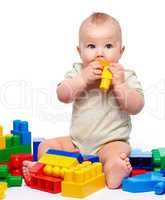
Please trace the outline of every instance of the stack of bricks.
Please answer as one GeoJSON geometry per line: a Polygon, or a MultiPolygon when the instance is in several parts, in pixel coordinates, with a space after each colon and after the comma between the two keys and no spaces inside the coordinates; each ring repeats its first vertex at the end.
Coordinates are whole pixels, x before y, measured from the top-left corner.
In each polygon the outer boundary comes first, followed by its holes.
{"type": "Polygon", "coordinates": [[[25,160],[30,160],[34,159],[31,153],[31,134],[28,130],[28,122],[24,121],[16,120],[13,123],[13,129],[10,134],[4,135],[3,132],[3,128],[4,127],[0,126],[0,199],[4,199],[5,194],[5,190],[9,187],[16,186],[21,186],[22,184],[22,162],[25,160]]]}
{"type": "Polygon", "coordinates": [[[95,155],[92,159],[92,156],[89,157],[93,162],[84,160],[82,155],[78,153],[49,149],[40,159],[30,170],[30,177],[24,177],[26,182],[31,188],[53,193],[57,193],[61,192],[63,196],[81,198],[88,196],[88,195],[97,191],[105,187],[105,177],[102,171],[102,164],[99,162],[94,162],[98,160],[95,155]]]}
{"type": "Polygon", "coordinates": [[[14,122],[13,120],[13,129],[10,134],[4,135],[3,132],[3,128],[4,127],[0,126],[0,165],[8,165],[10,173],[14,175],[22,175],[22,164],[23,160],[32,160],[31,147],[31,134],[28,129],[28,122],[19,120],[15,120],[14,122]]]}

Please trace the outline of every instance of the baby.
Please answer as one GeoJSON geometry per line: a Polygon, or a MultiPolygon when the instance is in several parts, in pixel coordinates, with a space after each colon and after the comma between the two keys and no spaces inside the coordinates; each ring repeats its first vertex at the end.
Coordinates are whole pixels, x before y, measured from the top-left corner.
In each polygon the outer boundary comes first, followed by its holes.
{"type": "MultiPolygon", "coordinates": [[[[140,82],[138,81],[135,73],[130,70],[125,70],[119,61],[124,51],[124,46],[122,46],[122,37],[120,25],[116,19],[104,13],[94,13],[82,22],[79,32],[79,45],[77,48],[81,58],[82,62],[74,64],[72,70],[65,74],[65,79],[57,86],[57,94],[58,98],[61,102],[68,103],[73,102],[73,109],[71,126],[70,131],[70,136],[62,137],[46,140],[39,145],[39,151],[38,156],[39,158],[50,148],[70,151],[75,152],[79,152],[90,154],[97,154],[103,164],[103,169],[106,177],[106,181],[108,188],[118,188],[121,184],[123,178],[128,176],[132,169],[128,156],[129,156],[131,149],[130,145],[128,141],[131,130],[131,124],[130,115],[134,115],[141,111],[144,105],[144,97],[140,82]],[[112,87],[105,93],[101,92],[99,86],[103,68],[98,60],[105,60],[110,62],[109,70],[112,72],[112,87]]],[[[33,163],[25,160],[23,170],[26,176],[33,163]]]]}

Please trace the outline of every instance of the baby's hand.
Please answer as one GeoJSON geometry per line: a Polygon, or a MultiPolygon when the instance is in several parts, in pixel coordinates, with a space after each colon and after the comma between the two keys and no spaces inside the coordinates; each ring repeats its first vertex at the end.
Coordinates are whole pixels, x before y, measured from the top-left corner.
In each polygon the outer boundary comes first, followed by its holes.
{"type": "Polygon", "coordinates": [[[103,68],[99,63],[98,61],[94,61],[92,62],[87,66],[84,67],[81,73],[81,75],[87,86],[88,85],[93,84],[95,81],[101,79],[101,76],[103,68]]]}
{"type": "Polygon", "coordinates": [[[124,69],[122,65],[118,63],[112,63],[109,68],[109,69],[112,73],[112,83],[113,87],[119,86],[120,84],[124,83],[125,80],[124,69]]]}

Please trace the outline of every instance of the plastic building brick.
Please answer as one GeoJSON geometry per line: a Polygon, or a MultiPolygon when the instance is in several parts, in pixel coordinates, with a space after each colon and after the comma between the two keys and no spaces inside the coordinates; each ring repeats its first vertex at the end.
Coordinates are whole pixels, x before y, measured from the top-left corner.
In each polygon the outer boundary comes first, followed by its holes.
{"type": "Polygon", "coordinates": [[[5,182],[0,182],[0,199],[4,199],[5,197],[5,192],[7,188],[7,183],[5,182]]]}
{"type": "Polygon", "coordinates": [[[84,161],[81,165],[80,163],[77,167],[71,169],[67,169],[64,176],[64,180],[62,183],[62,196],[73,197],[79,198],[83,198],[98,190],[99,190],[105,187],[105,178],[103,173],[102,172],[102,164],[96,162],[92,164],[92,163],[88,161],[84,161]]]}
{"type": "Polygon", "coordinates": [[[164,178],[165,173],[160,171],[161,172],[151,172],[144,174],[124,179],[122,185],[122,189],[125,191],[137,193],[135,192],[144,192],[155,191],[156,194],[163,194],[165,191],[164,186],[165,185],[161,183],[165,183],[165,176],[164,178]]]}
{"type": "Polygon", "coordinates": [[[141,169],[152,170],[153,168],[152,157],[152,153],[148,151],[143,151],[139,149],[134,149],[131,153],[129,159],[130,157],[130,162],[134,170],[135,169],[141,169]]]}
{"type": "Polygon", "coordinates": [[[10,167],[11,165],[10,169],[10,173],[13,175],[18,176],[22,176],[22,171],[23,161],[26,160],[32,161],[33,159],[33,158],[32,154],[13,154],[12,156],[11,154],[11,158],[10,167]]]}
{"type": "Polygon", "coordinates": [[[3,130],[1,125],[0,130],[0,142],[1,146],[0,151],[0,162],[10,162],[10,156],[13,154],[18,154],[22,153],[27,154],[31,153],[31,134],[28,130],[28,122],[23,121],[19,120],[15,120],[13,123],[13,131],[10,131],[14,134],[3,135],[3,130]],[[2,139],[3,141],[3,145],[2,144],[2,139]],[[2,145],[3,147],[2,149],[2,145]]]}
{"type": "Polygon", "coordinates": [[[105,185],[105,179],[104,175],[102,171],[102,164],[99,162],[95,162],[93,163],[89,161],[84,161],[81,163],[83,156],[78,153],[74,153],[65,151],[54,150],[50,149],[46,154],[44,154],[41,158],[30,170],[30,175],[25,177],[25,183],[32,188],[53,193],[57,193],[62,192],[62,196],[74,197],[78,197],[82,198],[104,187],[105,185]]]}
{"type": "Polygon", "coordinates": [[[15,186],[21,186],[22,184],[22,177],[20,176],[14,176],[9,173],[8,166],[6,165],[0,165],[0,181],[2,182],[6,182],[8,186],[8,187],[15,186]]]}
{"type": "Polygon", "coordinates": [[[154,165],[154,170],[157,171],[155,170],[160,170],[161,166],[160,168],[161,162],[161,160],[160,155],[158,149],[153,149],[152,152],[152,161],[154,165]]]}
{"type": "Polygon", "coordinates": [[[60,193],[61,191],[61,183],[62,179],[54,177],[49,177],[42,175],[38,175],[32,174],[31,177],[31,188],[40,190],[52,193],[60,193]]]}
{"type": "Polygon", "coordinates": [[[5,149],[6,147],[5,136],[0,136],[0,149],[5,149]]]}
{"type": "MultiPolygon", "coordinates": [[[[16,124],[12,132],[14,134],[11,134],[3,135],[3,128],[4,127],[0,126],[0,182],[4,182],[0,184],[0,189],[2,185],[2,184],[6,184],[8,187],[17,186],[21,186],[22,184],[22,162],[25,160],[32,160],[31,149],[31,134],[28,130],[28,123],[24,121],[16,120],[17,122],[18,123],[12,122],[16,124]]],[[[4,199],[4,190],[0,190],[0,199],[4,199]]]]}
{"type": "Polygon", "coordinates": [[[9,175],[7,178],[8,187],[15,186],[21,186],[22,184],[22,176],[17,176],[9,175]]]}
{"type": "Polygon", "coordinates": [[[61,156],[62,155],[47,154],[47,153],[45,154],[40,158],[38,162],[44,164],[48,165],[57,166],[57,163],[59,167],[66,167],[66,168],[75,166],[79,163],[77,159],[73,157],[61,156]]]}
{"type": "Polygon", "coordinates": [[[99,157],[96,155],[94,155],[82,154],[84,161],[88,160],[89,161],[93,163],[95,162],[99,162],[99,157]]]}
{"type": "Polygon", "coordinates": [[[83,158],[81,154],[79,153],[70,152],[62,150],[49,149],[47,152],[47,154],[59,155],[64,156],[76,158],[80,163],[83,162],[83,158]]]}
{"type": "Polygon", "coordinates": [[[104,91],[102,92],[109,90],[109,89],[111,85],[112,78],[112,74],[109,70],[108,68],[109,68],[110,63],[108,61],[104,60],[99,60],[100,63],[103,67],[103,71],[101,76],[101,80],[100,87],[101,91],[104,91]]]}
{"type": "Polygon", "coordinates": [[[33,138],[33,161],[37,161],[38,159],[38,147],[40,143],[45,139],[41,138],[33,138]]]}
{"type": "Polygon", "coordinates": [[[30,170],[30,176],[25,176],[24,179],[26,184],[31,187],[31,188],[40,190],[52,193],[57,193],[61,192],[61,183],[63,179],[51,176],[46,176],[48,175],[44,174],[44,170],[45,165],[40,163],[36,163],[30,170]]]}
{"type": "Polygon", "coordinates": [[[152,156],[154,167],[155,172],[156,170],[165,169],[165,148],[160,148],[156,149],[153,149],[152,152],[152,156]]]}
{"type": "Polygon", "coordinates": [[[31,132],[29,132],[28,127],[28,123],[27,121],[15,120],[13,122],[13,130],[10,132],[15,135],[19,135],[21,138],[21,144],[26,145],[31,144],[31,132]]]}
{"type": "Polygon", "coordinates": [[[130,176],[134,176],[147,173],[149,172],[149,170],[143,169],[133,169],[131,172],[130,176]]]}

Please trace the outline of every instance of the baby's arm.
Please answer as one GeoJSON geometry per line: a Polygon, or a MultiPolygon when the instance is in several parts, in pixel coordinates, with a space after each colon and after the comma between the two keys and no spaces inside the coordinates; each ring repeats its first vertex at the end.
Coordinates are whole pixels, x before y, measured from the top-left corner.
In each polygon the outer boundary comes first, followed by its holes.
{"type": "Polygon", "coordinates": [[[120,86],[116,87],[115,87],[113,91],[119,104],[121,109],[124,111],[128,112],[130,114],[134,115],[140,112],[142,109],[144,105],[144,98],[136,89],[130,88],[129,88],[127,84],[121,84],[120,86]]]}
{"type": "Polygon", "coordinates": [[[125,80],[124,70],[123,66],[118,63],[113,63],[110,67],[110,71],[111,71],[113,75],[112,78],[113,92],[121,109],[124,111],[129,113],[130,114],[134,115],[141,111],[144,105],[144,98],[142,94],[135,88],[130,88],[126,81],[125,80]]]}
{"type": "Polygon", "coordinates": [[[69,103],[73,101],[76,97],[78,97],[80,93],[84,90],[85,90],[86,86],[86,84],[81,75],[79,74],[71,78],[68,78],[61,82],[59,86],[57,88],[57,95],[59,100],[65,103],[69,103]]]}
{"type": "Polygon", "coordinates": [[[59,100],[65,103],[69,103],[76,99],[80,94],[80,93],[86,89],[88,89],[88,86],[92,84],[97,80],[101,79],[102,67],[99,62],[95,61],[90,63],[87,66],[82,69],[81,73],[80,73],[76,75],[71,78],[66,79],[58,86],[57,91],[57,95],[59,100]]]}

